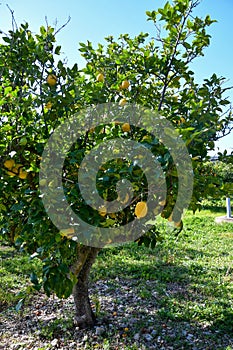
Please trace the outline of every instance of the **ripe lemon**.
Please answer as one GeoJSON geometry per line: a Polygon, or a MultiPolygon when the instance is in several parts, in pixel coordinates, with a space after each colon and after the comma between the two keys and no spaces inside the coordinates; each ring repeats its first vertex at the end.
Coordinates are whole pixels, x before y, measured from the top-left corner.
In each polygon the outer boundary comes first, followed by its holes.
{"type": "Polygon", "coordinates": [[[14,167],[15,163],[16,162],[12,159],[9,159],[4,162],[4,166],[8,169],[12,169],[14,167]]]}
{"type": "Polygon", "coordinates": [[[119,106],[123,107],[127,102],[128,101],[124,98],[122,98],[119,102],[119,106]]]}
{"type": "Polygon", "coordinates": [[[50,86],[55,86],[57,82],[57,77],[53,74],[49,74],[47,78],[47,82],[49,85],[50,86]]]}
{"type": "Polygon", "coordinates": [[[12,169],[13,172],[17,174],[19,173],[20,168],[24,167],[23,166],[23,164],[15,164],[15,165],[12,169]]]}
{"type": "Polygon", "coordinates": [[[28,174],[27,172],[21,169],[19,171],[19,175],[18,175],[20,179],[26,179],[28,174]]]}
{"type": "Polygon", "coordinates": [[[98,82],[104,82],[104,75],[101,73],[100,72],[97,76],[97,78],[96,78],[98,82]]]}
{"type": "Polygon", "coordinates": [[[102,216],[106,216],[107,212],[107,210],[105,206],[101,206],[98,211],[100,212],[98,213],[102,216]]]}
{"type": "Polygon", "coordinates": [[[51,109],[53,104],[51,102],[47,102],[45,105],[45,106],[47,109],[51,109]]]}
{"type": "Polygon", "coordinates": [[[13,176],[12,177],[17,175],[17,172],[14,171],[14,167],[12,170],[7,171],[7,173],[9,176],[13,176]]]}
{"type": "Polygon", "coordinates": [[[130,124],[128,123],[124,123],[121,128],[122,128],[122,131],[125,132],[129,132],[130,130],[130,124]]]}
{"type": "Polygon", "coordinates": [[[138,218],[142,218],[146,216],[148,211],[147,203],[143,201],[139,202],[138,202],[135,208],[135,211],[134,212],[137,217],[138,218]]]}
{"type": "Polygon", "coordinates": [[[161,206],[165,206],[166,202],[166,200],[162,200],[160,201],[159,202],[160,207],[161,206]]]}
{"type": "Polygon", "coordinates": [[[128,89],[130,85],[129,81],[127,80],[125,80],[121,83],[120,88],[123,89],[128,89]]]}
{"type": "Polygon", "coordinates": [[[73,238],[73,237],[75,233],[75,232],[74,228],[70,227],[72,228],[62,229],[60,232],[60,233],[64,238],[64,236],[68,238],[73,238]]]}

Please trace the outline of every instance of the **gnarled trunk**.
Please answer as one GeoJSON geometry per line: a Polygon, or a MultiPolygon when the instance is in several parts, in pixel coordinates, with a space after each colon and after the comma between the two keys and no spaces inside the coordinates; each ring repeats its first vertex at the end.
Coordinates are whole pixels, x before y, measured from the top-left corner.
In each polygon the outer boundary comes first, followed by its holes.
{"type": "Polygon", "coordinates": [[[88,281],[90,270],[100,249],[92,247],[84,246],[80,246],[78,250],[78,259],[76,263],[72,267],[72,272],[77,276],[78,280],[73,289],[73,295],[76,311],[75,320],[77,325],[81,328],[88,328],[94,326],[96,321],[95,315],[91,307],[88,290],[88,281]]]}

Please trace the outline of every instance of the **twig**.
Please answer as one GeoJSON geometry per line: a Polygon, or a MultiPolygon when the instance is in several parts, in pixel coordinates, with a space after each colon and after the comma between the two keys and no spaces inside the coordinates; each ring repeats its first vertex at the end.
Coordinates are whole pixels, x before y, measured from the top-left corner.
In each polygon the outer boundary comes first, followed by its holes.
{"type": "Polygon", "coordinates": [[[71,18],[70,16],[69,16],[67,21],[57,30],[56,31],[54,35],[56,35],[58,33],[70,22],[71,18]]]}
{"type": "Polygon", "coordinates": [[[16,20],[15,19],[14,14],[14,10],[12,10],[8,4],[6,5],[11,14],[12,18],[12,29],[14,33],[16,28],[16,31],[18,29],[16,20]]]}

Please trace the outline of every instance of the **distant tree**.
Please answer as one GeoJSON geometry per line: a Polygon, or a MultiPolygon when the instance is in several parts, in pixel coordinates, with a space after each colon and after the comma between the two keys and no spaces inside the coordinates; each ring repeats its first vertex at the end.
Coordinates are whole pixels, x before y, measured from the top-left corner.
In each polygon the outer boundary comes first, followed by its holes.
{"type": "MultiPolygon", "coordinates": [[[[224,97],[228,88],[223,86],[225,79],[214,74],[201,84],[196,84],[194,72],[190,68],[190,64],[196,58],[204,55],[204,49],[210,44],[210,35],[205,31],[214,21],[207,15],[203,20],[192,13],[199,3],[193,0],[176,0],[155,11],[147,12],[148,20],[153,22],[157,31],[155,39],[149,38],[149,34],[141,33],[132,39],[127,34],[121,35],[117,41],[111,36],[107,38],[105,44],[94,48],[90,42],[80,44],[80,51],[87,64],[81,69],[76,65],[69,67],[59,59],[61,47],[56,45],[56,30],[50,26],[40,28],[40,33],[33,35],[27,23],[15,28],[7,34],[2,34],[0,48],[0,180],[0,220],[1,234],[19,248],[42,260],[43,268],[41,279],[32,274],[31,279],[36,289],[42,287],[49,296],[53,291],[61,298],[66,298],[73,292],[76,309],[76,320],[80,327],[92,326],[95,322],[95,316],[89,302],[88,289],[88,275],[100,248],[87,246],[75,241],[69,231],[60,231],[53,225],[44,208],[39,187],[39,178],[41,157],[47,141],[57,127],[75,113],[86,107],[108,102],[119,103],[122,109],[127,108],[127,103],[134,103],[158,112],[169,120],[178,131],[186,144],[193,164],[194,178],[194,190],[190,208],[196,211],[200,199],[209,195],[213,189],[212,176],[202,174],[203,161],[208,159],[208,150],[214,149],[214,142],[230,132],[232,120],[229,101],[224,97]]],[[[134,217],[137,203],[146,202],[147,184],[146,179],[140,169],[133,168],[130,180],[134,186],[134,197],[132,203],[121,214],[112,217],[104,212],[91,211],[75,187],[79,165],[87,151],[94,146],[112,137],[123,139],[127,137],[145,144],[158,159],[166,176],[167,194],[161,216],[174,221],[179,230],[182,226],[181,216],[183,208],[180,208],[180,216],[175,218],[172,215],[177,196],[179,181],[170,152],[159,139],[152,137],[144,130],[138,130],[132,126],[119,123],[110,123],[107,125],[88,130],[76,143],[67,156],[63,171],[63,184],[66,195],[83,219],[96,226],[123,225],[134,217]]],[[[98,185],[99,192],[109,200],[115,199],[116,174],[123,171],[126,175],[131,164],[123,159],[105,164],[99,174],[98,185]],[[105,182],[101,181],[102,175],[111,172],[113,176],[106,177],[105,182]]],[[[149,232],[138,239],[138,243],[154,246],[159,232],[155,225],[149,232]]]]}
{"type": "Polygon", "coordinates": [[[204,163],[203,164],[203,174],[205,177],[204,172],[209,178],[211,175],[212,179],[212,189],[213,187],[212,193],[209,193],[209,197],[211,197],[214,199],[219,199],[223,197],[231,197],[233,194],[233,164],[229,163],[226,163],[218,160],[214,162],[209,161],[204,163]]]}

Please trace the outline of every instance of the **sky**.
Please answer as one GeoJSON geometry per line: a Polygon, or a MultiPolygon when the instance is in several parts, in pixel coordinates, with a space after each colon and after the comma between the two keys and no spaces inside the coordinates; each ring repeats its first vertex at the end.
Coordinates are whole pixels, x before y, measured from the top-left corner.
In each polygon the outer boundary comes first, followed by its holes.
{"type": "MultiPolygon", "coordinates": [[[[81,66],[83,63],[78,50],[79,42],[86,42],[89,40],[95,44],[104,42],[105,37],[112,35],[116,38],[123,33],[128,33],[132,36],[136,35],[141,32],[148,32],[151,36],[155,35],[155,29],[152,23],[146,20],[146,11],[156,10],[165,4],[166,0],[70,0],[66,1],[48,0],[33,1],[33,0],[6,0],[0,2],[0,29],[6,32],[11,28],[11,16],[7,4],[14,12],[15,19],[18,24],[28,22],[31,30],[36,33],[39,29],[41,25],[46,25],[45,16],[52,27],[57,23],[58,28],[64,24],[70,15],[71,19],[67,26],[58,34],[57,38],[58,44],[62,46],[62,50],[70,65],[77,63],[81,66]]],[[[202,0],[195,13],[198,16],[204,17],[208,14],[219,22],[213,24],[209,29],[209,33],[212,37],[210,46],[205,51],[205,57],[197,59],[195,63],[192,64],[191,68],[195,73],[197,81],[201,83],[203,79],[208,78],[214,73],[227,78],[226,86],[233,86],[233,0],[202,0]]],[[[232,134],[222,139],[217,145],[222,152],[224,149],[233,150],[233,131],[232,134]]],[[[233,90],[228,92],[228,95],[233,104],[233,90]]]]}

